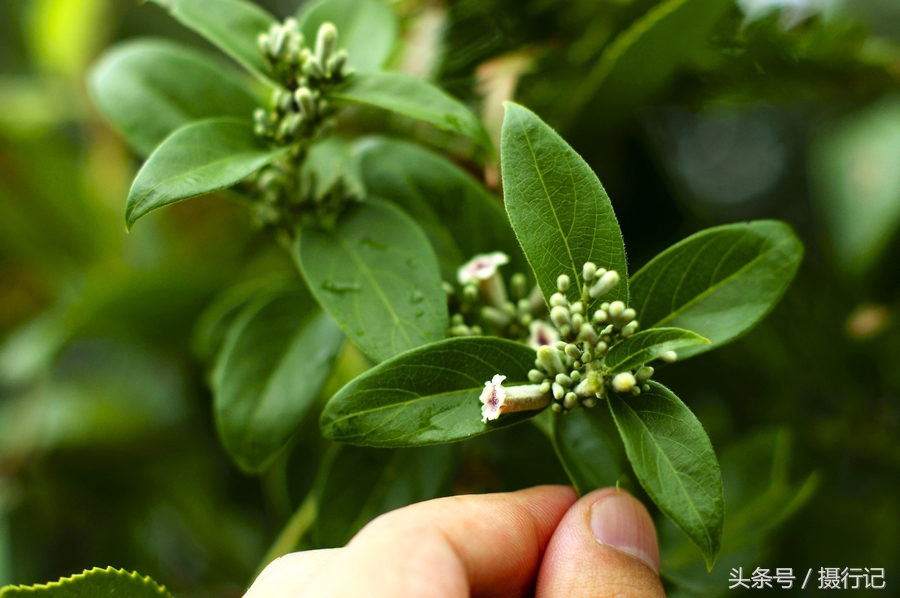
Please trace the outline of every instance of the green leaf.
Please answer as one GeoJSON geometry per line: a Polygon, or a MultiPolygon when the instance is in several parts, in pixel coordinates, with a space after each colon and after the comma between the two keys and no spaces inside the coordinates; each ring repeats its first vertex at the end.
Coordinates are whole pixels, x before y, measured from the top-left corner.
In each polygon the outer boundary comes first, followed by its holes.
{"type": "Polygon", "coordinates": [[[472,139],[480,144],[488,151],[492,151],[492,143],[488,134],[480,121],[464,104],[428,82],[411,76],[398,73],[376,72],[372,73],[360,73],[351,77],[349,81],[334,90],[331,95],[335,100],[377,107],[427,122],[442,130],[454,132],[472,139]]]}
{"type": "Polygon", "coordinates": [[[533,366],[535,352],[527,346],[503,339],[488,337],[450,338],[410,351],[378,365],[349,383],[327,403],[320,421],[324,436],[344,443],[371,446],[395,447],[447,443],[473,437],[536,415],[537,411],[510,414],[488,424],[482,423],[480,396],[485,383],[497,374],[506,375],[508,385],[526,382],[528,370],[533,366]]]}
{"type": "Polygon", "coordinates": [[[310,226],[303,227],[298,236],[296,253],[303,273],[318,301],[362,350],[377,363],[409,349],[444,338],[448,327],[447,304],[435,257],[424,234],[405,214],[390,204],[371,198],[343,215],[334,230],[323,230],[310,226]]]}
{"type": "Polygon", "coordinates": [[[383,513],[415,503],[436,498],[447,489],[454,469],[453,450],[448,446],[438,446],[398,449],[376,449],[336,444],[320,471],[323,475],[314,491],[319,509],[313,533],[313,543],[316,548],[343,547],[366,523],[383,513]]]}
{"type": "Polygon", "coordinates": [[[275,20],[271,15],[254,3],[243,0],[150,0],[169,11],[174,18],[186,27],[198,33],[263,80],[269,83],[270,68],[258,48],[258,35],[267,32],[275,20]]]}
{"type": "Polygon", "coordinates": [[[826,128],[814,138],[810,152],[809,172],[813,190],[829,231],[835,257],[844,271],[860,274],[871,268],[895,236],[900,225],[900,145],[900,101],[894,96],[826,128]]]}
{"type": "Polygon", "coordinates": [[[643,328],[678,327],[693,331],[710,340],[712,344],[695,346],[677,351],[682,358],[708,350],[736,338],[751,328],[772,309],[784,293],[794,276],[803,257],[803,246],[788,224],[776,221],[757,221],[744,224],[734,224],[704,230],[674,245],[657,256],[631,278],[632,305],[643,328]]]}
{"type": "Polygon", "coordinates": [[[616,287],[591,304],[618,299],[628,303],[627,265],[624,245],[617,221],[608,197],[599,180],[584,160],[554,131],[535,114],[523,107],[510,102],[505,104],[506,109],[501,136],[501,158],[503,189],[506,206],[512,225],[547,301],[557,290],[557,277],[566,273],[573,282],[566,294],[571,301],[579,301],[583,264],[591,260],[599,267],[617,271],[623,279],[616,287]]]}
{"type": "Polygon", "coordinates": [[[334,137],[328,137],[312,145],[301,167],[301,196],[312,197],[319,201],[332,193],[337,193],[344,197],[363,199],[367,193],[360,170],[359,159],[355,154],[353,144],[345,139],[334,137]]]}
{"type": "Polygon", "coordinates": [[[190,122],[212,117],[227,116],[249,118],[261,101],[247,83],[229,68],[199,52],[167,41],[140,39],[119,44],[102,56],[92,69],[88,79],[91,92],[98,107],[138,153],[146,157],[173,131],[190,122]]]}
{"type": "Polygon", "coordinates": [[[654,7],[619,35],[604,51],[595,67],[590,71],[574,94],[573,107],[569,112],[573,119],[589,110],[591,120],[607,126],[613,124],[645,105],[659,93],[693,54],[706,44],[716,24],[731,5],[731,0],[667,0],[654,7]]]}
{"type": "Polygon", "coordinates": [[[724,501],[720,469],[712,446],[701,424],[690,410],[669,389],[656,382],[650,381],[651,390],[636,397],[611,393],[608,399],[609,405],[635,473],[647,493],[667,517],[679,527],[702,551],[708,568],[712,568],[720,549],[724,517],[724,501]]]}
{"type": "Polygon", "coordinates": [[[662,562],[661,573],[664,577],[695,596],[719,596],[728,585],[727,578],[732,567],[741,567],[747,572],[762,563],[768,535],[807,502],[817,488],[819,476],[814,473],[797,482],[790,479],[790,433],[786,430],[766,430],[740,440],[721,453],[721,467],[725,493],[725,507],[728,514],[724,527],[718,566],[710,575],[707,571],[702,556],[694,545],[676,528],[666,521],[659,529],[662,562]]]}
{"type": "Polygon", "coordinates": [[[338,47],[346,50],[348,54],[348,65],[360,73],[379,70],[390,56],[397,38],[399,27],[398,19],[393,9],[382,0],[324,0],[303,7],[300,16],[301,31],[308,45],[312,46],[315,42],[319,26],[326,21],[334,24],[338,32],[338,47]]]}
{"type": "Polygon", "coordinates": [[[0,589],[0,598],[29,598],[39,596],[49,598],[105,598],[113,596],[127,598],[171,598],[171,593],[148,577],[142,577],[135,573],[129,573],[109,567],[105,569],[95,568],[67,578],[63,578],[56,582],[31,586],[7,586],[0,589]]]}
{"type": "Polygon", "coordinates": [[[399,206],[419,224],[431,242],[440,263],[445,280],[456,280],[456,270],[466,261],[475,255],[499,250],[510,256],[509,272],[527,273],[529,270],[498,198],[489,192],[468,173],[442,156],[415,144],[403,141],[380,138],[363,139],[359,144],[361,167],[367,188],[372,194],[388,199],[399,206]]]}
{"type": "Polygon", "coordinates": [[[710,341],[690,331],[677,328],[655,328],[640,332],[613,346],[606,356],[604,362],[611,374],[617,373],[637,368],[657,358],[665,352],[684,347],[706,344],[710,341]]]}
{"type": "Polygon", "coordinates": [[[610,441],[610,432],[616,432],[604,428],[600,420],[601,409],[585,409],[583,413],[573,411],[566,415],[553,417],[553,443],[558,457],[580,496],[597,489],[616,485],[622,478],[619,456],[614,445],[610,441]]]}
{"type": "Polygon", "coordinates": [[[328,316],[320,310],[306,289],[297,284],[279,285],[265,292],[243,309],[229,331],[217,361],[212,380],[217,427],[224,447],[238,465],[247,472],[258,472],[266,468],[294,435],[312,406],[331,371],[332,365],[342,346],[344,335],[328,316]]]}
{"type": "Polygon", "coordinates": [[[233,186],[285,152],[288,148],[272,147],[254,133],[252,123],[229,118],[215,118],[191,123],[177,130],[160,145],[139,171],[133,183],[126,205],[126,222],[128,229],[140,218],[150,212],[181,200],[233,186]]]}
{"type": "Polygon", "coordinates": [[[270,287],[277,281],[284,283],[284,278],[279,275],[259,278],[250,280],[228,289],[215,298],[211,304],[205,308],[198,319],[193,331],[192,348],[198,356],[204,359],[212,359],[219,351],[232,325],[241,312],[248,304],[259,296],[262,291],[270,287]]]}

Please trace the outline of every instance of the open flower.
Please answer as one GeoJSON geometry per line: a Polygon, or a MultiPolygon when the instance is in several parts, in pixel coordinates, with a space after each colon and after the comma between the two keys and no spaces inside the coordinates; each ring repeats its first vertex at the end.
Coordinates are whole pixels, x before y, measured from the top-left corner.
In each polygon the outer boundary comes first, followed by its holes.
{"type": "Polygon", "coordinates": [[[537,350],[542,346],[548,345],[552,345],[559,340],[559,333],[556,328],[541,320],[533,320],[529,326],[530,334],[526,344],[537,350]]]}
{"type": "Polygon", "coordinates": [[[461,285],[477,284],[480,294],[487,303],[502,310],[507,300],[506,288],[497,268],[509,262],[509,258],[504,252],[492,252],[494,253],[477,255],[459,269],[457,273],[458,279],[461,285]]]}
{"type": "Polygon", "coordinates": [[[497,274],[498,267],[509,263],[509,258],[504,252],[492,252],[494,253],[477,255],[458,269],[458,279],[461,285],[465,285],[473,282],[478,283],[489,279],[497,274]]]}
{"type": "Polygon", "coordinates": [[[549,405],[551,398],[550,392],[543,392],[540,384],[512,386],[507,388],[503,387],[506,376],[498,374],[493,376],[492,381],[485,382],[485,386],[479,398],[482,404],[482,422],[486,423],[490,420],[497,420],[501,414],[520,411],[539,410],[549,405]]]}

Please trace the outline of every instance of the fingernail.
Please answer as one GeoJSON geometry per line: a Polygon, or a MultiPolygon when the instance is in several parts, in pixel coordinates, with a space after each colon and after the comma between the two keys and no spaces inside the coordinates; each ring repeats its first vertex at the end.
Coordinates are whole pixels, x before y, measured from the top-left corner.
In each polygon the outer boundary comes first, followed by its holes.
{"type": "Polygon", "coordinates": [[[640,559],[658,573],[659,569],[659,552],[655,527],[645,507],[635,498],[623,491],[615,491],[603,496],[590,507],[590,523],[593,535],[600,543],[610,546],[640,559]]]}

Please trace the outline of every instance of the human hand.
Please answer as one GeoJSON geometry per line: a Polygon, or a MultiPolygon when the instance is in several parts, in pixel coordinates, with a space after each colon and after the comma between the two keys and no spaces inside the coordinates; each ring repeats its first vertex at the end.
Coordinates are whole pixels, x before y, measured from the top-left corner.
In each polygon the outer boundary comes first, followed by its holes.
{"type": "Polygon", "coordinates": [[[648,598],[665,597],[658,575],[659,553],[654,525],[645,507],[629,493],[609,487],[578,498],[570,487],[545,486],[512,493],[448,497],[415,504],[380,516],[363,528],[344,548],[291,553],[271,563],[256,580],[244,598],[333,597],[410,598],[450,598],[474,596],[523,596],[579,598],[648,598]]]}

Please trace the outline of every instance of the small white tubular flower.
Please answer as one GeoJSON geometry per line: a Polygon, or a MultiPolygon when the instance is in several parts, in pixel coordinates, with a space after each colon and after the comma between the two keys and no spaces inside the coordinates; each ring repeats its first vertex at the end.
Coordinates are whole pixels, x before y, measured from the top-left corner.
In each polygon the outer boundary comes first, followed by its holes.
{"type": "Polygon", "coordinates": [[[494,253],[477,255],[468,262],[459,268],[457,274],[460,284],[465,285],[473,282],[478,283],[489,279],[497,274],[498,267],[509,263],[509,258],[504,252],[492,252],[494,253]]]}
{"type": "Polygon", "coordinates": [[[465,285],[473,283],[477,284],[481,294],[487,302],[497,308],[502,309],[507,301],[506,289],[498,271],[499,266],[509,263],[509,258],[504,252],[492,252],[494,253],[477,255],[459,269],[457,274],[460,284],[465,285]]]}
{"type": "Polygon", "coordinates": [[[552,345],[559,340],[559,334],[556,328],[545,322],[540,320],[533,320],[529,326],[530,333],[527,344],[536,350],[545,345],[552,345]]]}
{"type": "Polygon", "coordinates": [[[506,376],[498,374],[493,376],[492,380],[485,383],[485,387],[480,396],[480,400],[482,404],[482,423],[498,419],[501,414],[521,411],[536,410],[542,409],[548,405],[551,400],[549,392],[543,390],[541,384],[514,386],[505,389],[502,384],[506,380],[506,376]]]}

